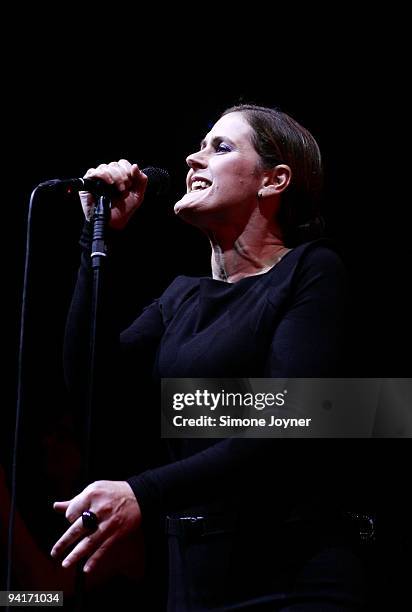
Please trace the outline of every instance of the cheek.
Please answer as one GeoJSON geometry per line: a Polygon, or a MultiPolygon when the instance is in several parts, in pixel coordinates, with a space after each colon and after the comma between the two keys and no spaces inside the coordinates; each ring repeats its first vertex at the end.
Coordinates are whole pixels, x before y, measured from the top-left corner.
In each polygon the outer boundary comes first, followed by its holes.
{"type": "Polygon", "coordinates": [[[232,168],[231,172],[222,176],[221,181],[219,181],[217,185],[224,186],[229,190],[238,194],[240,194],[246,197],[251,193],[255,193],[257,189],[256,182],[254,175],[250,170],[250,168],[239,167],[234,169],[232,168]]]}
{"type": "Polygon", "coordinates": [[[223,179],[227,179],[231,183],[244,186],[254,184],[255,180],[255,168],[250,166],[252,165],[242,160],[235,162],[228,160],[226,164],[221,166],[221,175],[223,179]]]}

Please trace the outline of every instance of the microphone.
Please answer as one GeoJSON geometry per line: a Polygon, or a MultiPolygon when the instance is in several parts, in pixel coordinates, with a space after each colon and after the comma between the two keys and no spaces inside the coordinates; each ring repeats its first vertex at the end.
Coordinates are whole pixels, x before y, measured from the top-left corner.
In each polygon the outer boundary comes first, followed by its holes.
{"type": "MultiPolygon", "coordinates": [[[[71,179],[53,179],[39,184],[38,187],[45,188],[54,188],[66,194],[82,191],[86,191],[99,196],[115,197],[120,195],[115,186],[111,185],[100,179],[86,178],[73,178],[71,179]]],[[[170,174],[164,169],[150,166],[141,171],[148,177],[148,181],[145,196],[155,195],[160,196],[166,195],[170,187],[170,174]]]]}

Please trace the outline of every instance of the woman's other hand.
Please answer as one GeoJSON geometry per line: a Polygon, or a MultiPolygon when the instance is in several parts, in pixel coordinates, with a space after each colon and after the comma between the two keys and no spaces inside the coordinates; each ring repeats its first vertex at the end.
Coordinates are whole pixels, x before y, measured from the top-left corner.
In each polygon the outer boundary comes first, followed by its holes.
{"type": "Polygon", "coordinates": [[[144,553],[141,526],[141,511],[135,496],[129,484],[125,481],[96,481],[88,486],[78,495],[71,500],[54,503],[54,509],[59,512],[64,512],[71,525],[54,546],[51,552],[53,558],[63,558],[62,566],[67,568],[77,563],[82,559],[87,559],[84,566],[84,572],[94,571],[96,567],[105,573],[108,566],[117,566],[116,570],[129,572],[135,576],[143,573],[144,553]],[[90,511],[97,516],[97,527],[93,532],[83,525],[82,514],[86,511],[90,511]]]}

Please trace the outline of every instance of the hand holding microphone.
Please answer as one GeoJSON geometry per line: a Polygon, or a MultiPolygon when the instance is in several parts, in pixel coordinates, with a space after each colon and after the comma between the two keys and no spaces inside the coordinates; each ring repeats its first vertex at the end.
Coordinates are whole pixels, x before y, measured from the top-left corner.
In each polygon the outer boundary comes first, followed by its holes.
{"type": "MultiPolygon", "coordinates": [[[[139,168],[137,164],[132,164],[124,158],[116,162],[112,162],[108,164],[101,164],[96,168],[90,168],[84,176],[84,179],[99,179],[112,187],[114,195],[111,200],[111,205],[109,226],[117,230],[123,229],[127,224],[134,212],[139,208],[143,201],[148,182],[148,176],[143,173],[139,168]]],[[[93,212],[96,199],[93,193],[86,191],[80,191],[79,194],[82,206],[86,219],[90,220],[93,212]]]]}
{"type": "Polygon", "coordinates": [[[117,162],[112,162],[108,164],[101,164],[96,168],[90,168],[82,178],[64,179],[54,179],[41,183],[38,187],[62,190],[66,193],[79,192],[82,207],[86,217],[89,221],[93,214],[97,195],[105,195],[111,198],[111,211],[109,225],[115,229],[123,229],[134,212],[141,204],[145,195],[151,193],[158,196],[166,194],[170,186],[170,177],[166,170],[154,167],[147,167],[141,171],[137,164],[131,164],[128,160],[122,159],[117,162]]]}

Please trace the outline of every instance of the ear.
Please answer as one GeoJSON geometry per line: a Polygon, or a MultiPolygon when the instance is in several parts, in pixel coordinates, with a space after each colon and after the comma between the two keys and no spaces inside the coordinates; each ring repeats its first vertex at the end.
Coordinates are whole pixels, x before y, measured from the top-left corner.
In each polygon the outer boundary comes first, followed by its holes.
{"type": "Polygon", "coordinates": [[[260,197],[269,197],[275,195],[279,195],[289,186],[292,176],[292,172],[290,167],[284,164],[280,164],[269,171],[265,172],[262,181],[262,185],[259,191],[260,197]]]}

